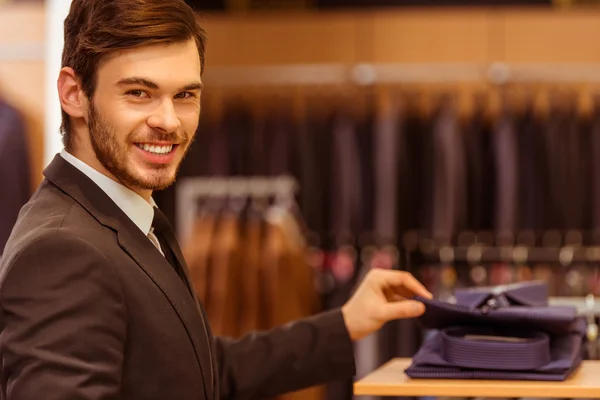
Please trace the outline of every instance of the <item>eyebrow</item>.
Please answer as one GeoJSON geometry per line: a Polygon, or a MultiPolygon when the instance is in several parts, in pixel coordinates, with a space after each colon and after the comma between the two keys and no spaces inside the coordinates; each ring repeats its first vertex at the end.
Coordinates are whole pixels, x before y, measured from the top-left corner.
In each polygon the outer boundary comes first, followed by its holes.
{"type": "Polygon", "coordinates": [[[120,86],[134,85],[138,85],[145,86],[152,89],[157,89],[159,88],[158,84],[155,83],[149,80],[142,78],[135,77],[131,77],[129,78],[125,78],[118,81],[117,84],[120,86]]]}
{"type": "Polygon", "coordinates": [[[203,88],[203,83],[199,82],[195,82],[197,83],[192,83],[185,86],[181,89],[178,91],[188,91],[199,90],[203,88]]]}
{"type": "MultiPolygon", "coordinates": [[[[159,89],[159,85],[147,79],[139,77],[131,77],[129,78],[125,78],[118,81],[117,84],[120,86],[135,85],[139,85],[147,87],[154,90],[159,89]]],[[[199,90],[203,88],[203,83],[199,82],[195,82],[189,84],[178,90],[179,91],[188,91],[199,90]]]]}

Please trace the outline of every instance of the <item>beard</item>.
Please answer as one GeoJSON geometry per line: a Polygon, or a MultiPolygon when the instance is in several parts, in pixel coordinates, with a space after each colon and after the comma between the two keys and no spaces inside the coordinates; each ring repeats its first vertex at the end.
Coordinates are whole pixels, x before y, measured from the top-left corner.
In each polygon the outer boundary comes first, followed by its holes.
{"type": "Polygon", "coordinates": [[[88,126],[92,147],[99,162],[121,183],[132,190],[136,188],[146,190],[163,190],[174,183],[183,157],[174,165],[158,165],[145,163],[145,168],[137,167],[130,154],[131,148],[136,143],[148,141],[168,141],[181,144],[172,151],[177,151],[181,147],[186,154],[191,143],[188,134],[181,138],[175,133],[166,133],[152,132],[148,137],[143,137],[132,132],[120,141],[115,129],[98,111],[91,102],[89,108],[89,121],[88,126]]]}

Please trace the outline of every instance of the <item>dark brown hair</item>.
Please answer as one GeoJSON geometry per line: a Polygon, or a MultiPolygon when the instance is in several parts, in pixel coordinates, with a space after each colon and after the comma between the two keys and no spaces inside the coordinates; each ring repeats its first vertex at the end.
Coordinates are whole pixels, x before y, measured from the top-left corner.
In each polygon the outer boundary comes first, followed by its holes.
{"type": "MultiPolygon", "coordinates": [[[[64,47],[62,57],[62,67],[72,67],[81,81],[85,94],[91,101],[96,87],[97,70],[105,58],[116,51],[154,44],[182,42],[192,39],[196,41],[199,53],[202,72],[204,69],[205,31],[199,24],[194,10],[182,0],[73,0],[67,17],[64,23],[64,47]]],[[[71,125],[68,114],[62,111],[61,131],[63,135],[63,143],[68,151],[70,146],[71,125]]]]}

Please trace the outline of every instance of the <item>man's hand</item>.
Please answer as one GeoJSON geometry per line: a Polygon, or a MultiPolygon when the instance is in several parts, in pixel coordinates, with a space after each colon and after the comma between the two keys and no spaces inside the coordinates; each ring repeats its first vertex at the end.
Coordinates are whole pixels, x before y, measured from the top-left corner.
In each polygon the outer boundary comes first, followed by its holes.
{"type": "Polygon", "coordinates": [[[419,295],[426,298],[432,298],[431,293],[409,273],[401,271],[378,269],[372,269],[367,274],[354,294],[342,308],[342,313],[352,341],[358,340],[380,329],[386,322],[397,319],[411,318],[420,316],[426,309],[421,302],[407,299],[415,295],[419,295]]]}

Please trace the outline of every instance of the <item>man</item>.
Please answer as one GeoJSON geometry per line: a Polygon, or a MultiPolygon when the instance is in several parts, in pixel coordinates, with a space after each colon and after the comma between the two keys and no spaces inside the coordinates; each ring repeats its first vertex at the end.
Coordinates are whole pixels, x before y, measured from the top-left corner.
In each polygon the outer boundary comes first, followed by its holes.
{"type": "Polygon", "coordinates": [[[44,171],[45,180],[22,211],[9,240],[0,267],[0,339],[2,399],[11,400],[135,400],[260,399],[353,375],[354,369],[352,342],[372,333],[389,320],[421,315],[423,304],[407,299],[415,294],[431,296],[414,278],[402,272],[382,271],[368,275],[349,302],[340,308],[267,332],[255,333],[236,341],[213,337],[202,307],[193,294],[186,266],[172,230],[152,201],[152,191],[172,185],[178,167],[191,142],[199,120],[205,38],[191,9],[181,0],[74,0],[65,23],[65,48],[57,86],[63,114],[64,149],[44,171]]]}

